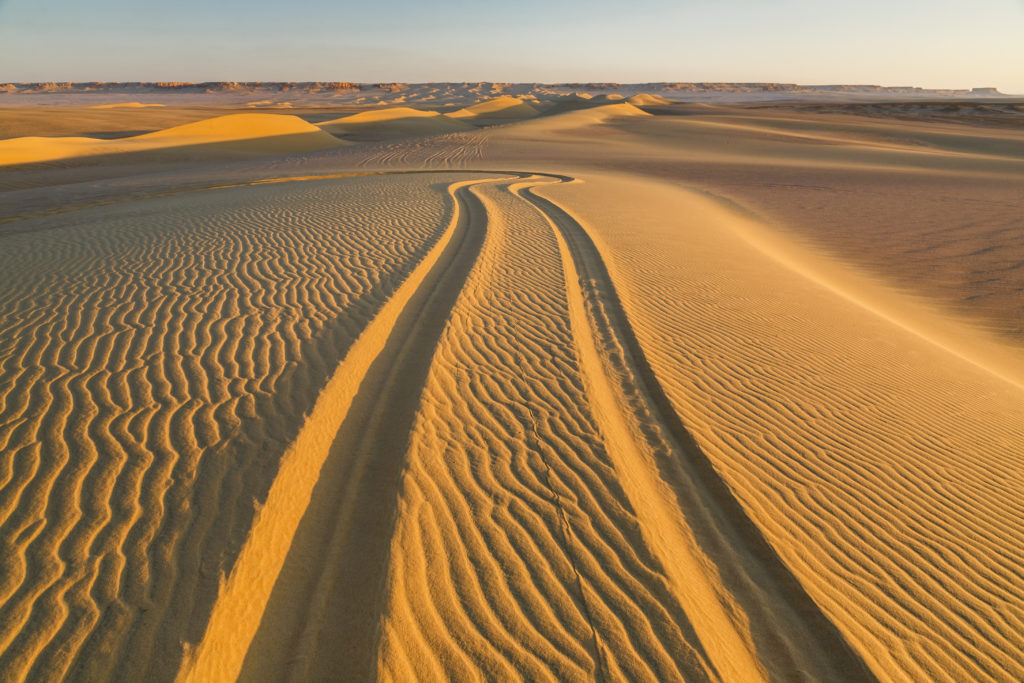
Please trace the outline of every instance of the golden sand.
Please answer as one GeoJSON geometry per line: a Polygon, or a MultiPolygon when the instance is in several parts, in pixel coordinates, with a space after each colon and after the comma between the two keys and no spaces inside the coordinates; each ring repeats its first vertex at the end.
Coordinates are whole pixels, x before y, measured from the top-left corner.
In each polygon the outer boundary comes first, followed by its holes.
{"type": "MultiPolygon", "coordinates": [[[[400,93],[364,112],[335,118],[256,113],[219,117],[117,140],[23,138],[0,141],[0,160],[20,166],[0,178],[0,344],[0,673],[15,680],[130,680],[1018,680],[1024,677],[1024,473],[1024,340],[1019,293],[1024,287],[1024,245],[1019,234],[1024,133],[1008,127],[818,113],[794,107],[745,108],[672,103],[659,97],[497,97],[448,114],[403,107],[400,93]],[[149,156],[125,165],[129,150],[214,149],[250,149],[251,162],[217,166],[215,153],[170,165],[149,156]],[[73,166],[80,155],[104,155],[102,164],[73,166]]],[[[146,108],[125,106],[121,116],[154,116],[146,108]]]]}
{"type": "Polygon", "coordinates": [[[216,154],[233,143],[245,142],[241,149],[251,155],[268,155],[307,151],[340,146],[344,143],[327,133],[297,117],[277,114],[233,114],[182,125],[133,137],[110,140],[81,137],[52,138],[46,137],[24,137],[0,141],[0,165],[26,164],[105,154],[117,154],[181,148],[199,149],[199,157],[205,154],[216,158],[216,154]]]}
{"type": "Polygon", "coordinates": [[[520,98],[509,96],[504,96],[482,101],[453,112],[447,115],[454,118],[507,119],[517,119],[532,118],[539,113],[535,107],[520,98]]]}
{"type": "Polygon", "coordinates": [[[395,107],[363,112],[320,123],[319,128],[338,136],[355,135],[370,135],[378,137],[397,137],[435,135],[459,131],[473,130],[473,126],[460,120],[436,112],[420,110],[408,107],[395,107]]]}

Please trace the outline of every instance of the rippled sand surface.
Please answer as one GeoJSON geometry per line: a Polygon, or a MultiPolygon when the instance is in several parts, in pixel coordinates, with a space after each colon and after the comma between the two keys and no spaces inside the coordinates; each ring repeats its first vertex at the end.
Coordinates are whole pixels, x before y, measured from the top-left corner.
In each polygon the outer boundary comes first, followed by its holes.
{"type": "Polygon", "coordinates": [[[1017,680],[1024,677],[1024,474],[1024,353],[1020,333],[1024,136],[1007,126],[790,108],[683,105],[637,96],[625,102],[499,98],[443,114],[400,108],[327,118],[232,136],[224,121],[192,123],[146,136],[186,155],[116,150],[0,165],[0,638],[0,678],[16,680],[1017,680]],[[188,129],[217,139],[196,158],[188,129]]]}

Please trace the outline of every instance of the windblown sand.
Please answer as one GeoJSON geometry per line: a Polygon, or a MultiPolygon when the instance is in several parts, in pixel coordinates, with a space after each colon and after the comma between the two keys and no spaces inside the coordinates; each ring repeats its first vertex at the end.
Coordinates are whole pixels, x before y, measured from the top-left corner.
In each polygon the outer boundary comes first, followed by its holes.
{"type": "MultiPolygon", "coordinates": [[[[440,112],[404,107],[397,92],[387,108],[348,114],[237,113],[119,139],[24,137],[0,141],[0,676],[13,680],[1019,680],[1024,678],[1024,322],[1024,194],[1024,134],[1009,127],[776,107],[744,108],[672,103],[660,97],[499,97],[440,112]]],[[[188,116],[124,103],[92,116],[188,116]]]]}

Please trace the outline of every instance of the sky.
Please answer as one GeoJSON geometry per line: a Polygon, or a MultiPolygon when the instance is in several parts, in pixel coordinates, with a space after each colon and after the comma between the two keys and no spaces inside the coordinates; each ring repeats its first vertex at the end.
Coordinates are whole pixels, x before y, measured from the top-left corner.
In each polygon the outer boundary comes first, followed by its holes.
{"type": "Polygon", "coordinates": [[[212,81],[219,80],[401,82],[454,81],[541,82],[612,82],[700,81],[902,85],[936,88],[998,87],[1006,93],[1024,94],[1024,0],[816,0],[506,0],[499,2],[460,0],[278,0],[0,0],[0,82],[49,81],[212,81]]]}

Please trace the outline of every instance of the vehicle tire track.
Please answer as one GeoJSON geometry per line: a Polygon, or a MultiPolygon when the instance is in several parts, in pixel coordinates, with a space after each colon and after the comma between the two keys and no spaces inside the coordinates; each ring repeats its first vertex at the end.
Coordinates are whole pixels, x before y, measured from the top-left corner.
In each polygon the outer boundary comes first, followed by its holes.
{"type": "MultiPolygon", "coordinates": [[[[483,180],[456,182],[449,189],[455,204],[452,222],[442,238],[361,335],[322,392],[299,434],[283,457],[280,471],[260,512],[244,548],[221,591],[201,642],[186,658],[177,678],[181,681],[233,680],[239,677],[280,679],[278,673],[265,668],[265,654],[279,646],[304,652],[316,641],[316,628],[327,616],[324,610],[330,589],[344,578],[346,587],[375,573],[362,568],[384,563],[394,503],[384,492],[394,489],[408,432],[400,427],[411,420],[418,396],[399,390],[398,379],[424,375],[449,309],[478,254],[482,242],[481,209],[467,189],[483,180]],[[309,605],[312,617],[295,624],[295,604],[309,605]]],[[[350,645],[353,678],[363,666],[372,666],[375,634],[365,633],[363,611],[375,609],[377,586],[363,584],[346,596],[355,604],[332,616],[331,627],[343,630],[350,645]]]]}
{"type": "MultiPolygon", "coordinates": [[[[775,679],[874,680],[866,666],[785,565],[681,421],[648,364],[596,245],[583,227],[564,210],[531,189],[539,183],[574,179],[550,174],[460,169],[458,173],[487,173],[507,178],[457,181],[448,187],[456,209],[448,229],[361,335],[326,386],[295,441],[286,450],[266,502],[258,512],[242,552],[223,586],[201,642],[185,657],[178,680],[269,679],[307,680],[316,668],[315,654],[343,644],[334,659],[346,662],[345,678],[359,681],[374,676],[381,625],[380,612],[390,544],[394,532],[398,487],[421,394],[402,388],[422,386],[451,311],[481,251],[487,226],[485,207],[470,186],[519,179],[510,188],[514,195],[541,213],[557,237],[571,312],[571,328],[590,405],[612,462],[640,523],[635,543],[647,546],[661,565],[686,618],[690,620],[714,670],[726,680],[775,679]]],[[[612,677],[581,583],[580,591],[595,644],[596,675],[612,677]]],[[[565,528],[568,521],[548,464],[548,485],[565,528]]],[[[311,178],[275,178],[245,184],[300,181],[311,178]]],[[[579,559],[563,537],[565,555],[574,565],[579,559]]],[[[93,512],[80,508],[73,513],[85,519],[93,512]]]]}
{"type": "MultiPolygon", "coordinates": [[[[587,400],[573,341],[560,248],[547,220],[508,189],[520,181],[475,187],[489,214],[483,251],[450,315],[423,388],[402,482],[399,519],[392,538],[378,674],[382,680],[634,680],[638,681],[717,680],[685,614],[640,533],[638,523],[609,458],[587,400]]],[[[330,677],[330,669],[322,667],[318,679],[330,677]]]]}
{"type": "MultiPolygon", "coordinates": [[[[559,206],[532,191],[536,183],[518,185],[517,194],[538,209],[551,224],[561,242],[577,343],[589,386],[588,393],[613,458],[645,530],[646,540],[660,557],[704,645],[722,674],[729,678],[761,675],[779,680],[874,680],[873,674],[782,561],[674,411],[638,343],[597,246],[580,223],[559,206]]],[[[572,182],[570,177],[558,176],[562,182],[572,182]]]]}

